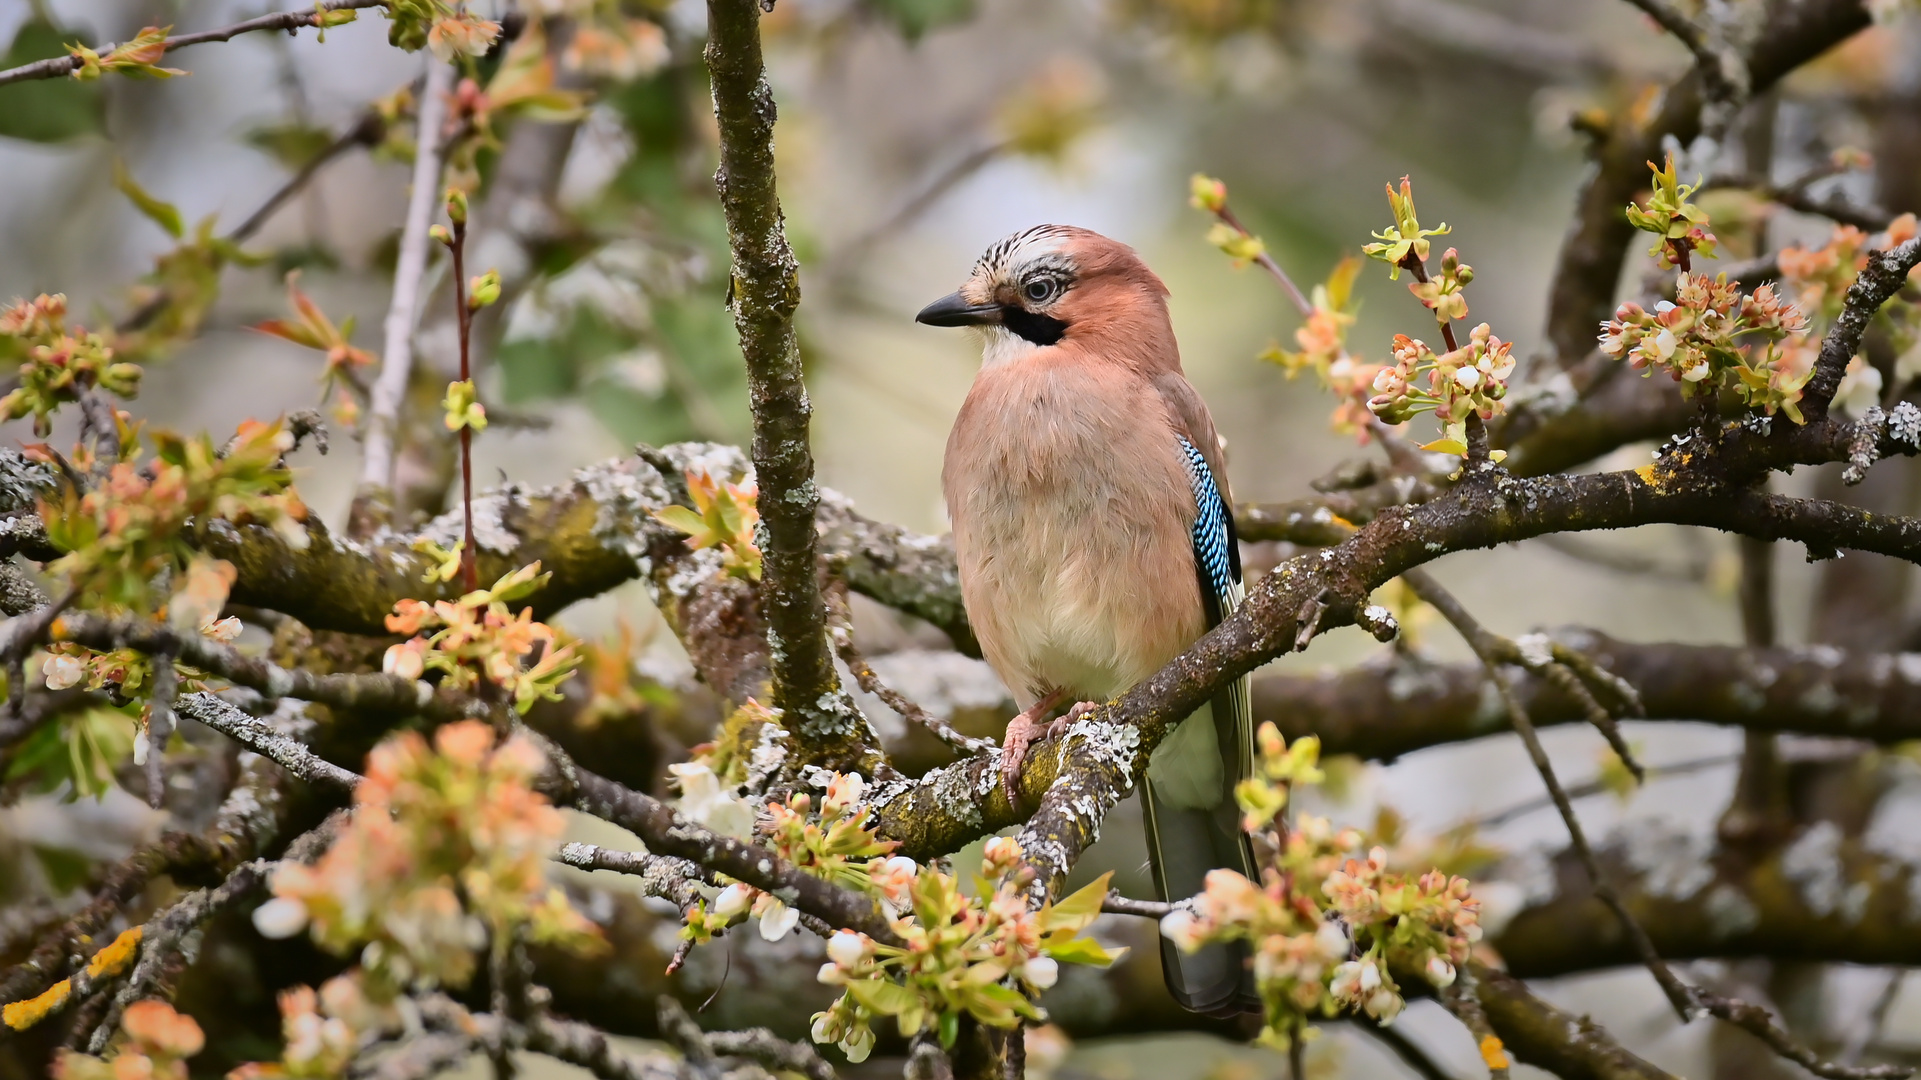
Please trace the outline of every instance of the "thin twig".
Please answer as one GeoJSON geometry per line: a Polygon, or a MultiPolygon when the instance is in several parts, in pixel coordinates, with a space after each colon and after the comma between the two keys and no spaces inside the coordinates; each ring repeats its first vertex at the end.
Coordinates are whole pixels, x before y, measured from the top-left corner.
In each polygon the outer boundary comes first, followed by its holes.
{"type": "Polygon", "coordinates": [[[641,894],[669,900],[685,913],[701,898],[697,885],[708,875],[702,868],[686,860],[642,851],[624,851],[607,849],[593,844],[574,842],[563,845],[555,860],[585,871],[604,870],[633,876],[639,880],[641,894]]]}
{"type": "Polygon", "coordinates": [[[1149,901],[1125,897],[1117,891],[1110,891],[1104,901],[1101,909],[1103,913],[1129,915],[1155,919],[1160,919],[1177,910],[1185,910],[1187,905],[1184,901],[1172,903],[1149,901]]]}
{"type": "Polygon", "coordinates": [[[201,692],[179,698],[178,713],[226,735],[255,752],[277,763],[294,775],[309,782],[350,790],[357,786],[362,777],[320,757],[295,738],[275,732],[271,727],[209,693],[201,692]]]}
{"type": "Polygon", "coordinates": [[[1867,1050],[1880,1039],[1890,1012],[1899,995],[1907,973],[1905,969],[1897,968],[1889,973],[1886,983],[1869,1011],[1849,1034],[1836,1058],[1837,1062],[1844,1065],[1855,1065],[1867,1050]]]}
{"type": "Polygon", "coordinates": [[[829,614],[828,630],[838,656],[848,668],[863,691],[877,698],[905,720],[925,729],[942,742],[964,754],[970,754],[999,749],[994,739],[966,736],[904,695],[883,682],[854,642],[851,614],[848,607],[846,583],[836,580],[826,591],[829,614]]]}
{"type": "Polygon", "coordinates": [[[1442,1068],[1425,1050],[1408,1038],[1401,1028],[1357,1023],[1357,1027],[1394,1053],[1396,1057],[1424,1080],[1456,1080],[1453,1074],[1442,1068]]]}
{"type": "MultiPolygon", "coordinates": [[[[1272,256],[1263,249],[1254,260],[1275,280],[1296,310],[1304,318],[1312,315],[1315,309],[1291,278],[1272,256]]],[[[1252,235],[1224,200],[1214,212],[1218,219],[1244,236],[1252,235]]]]}
{"type": "MultiPolygon", "coordinates": [[[[165,52],[203,43],[224,42],[243,34],[260,30],[295,32],[300,28],[316,26],[321,12],[386,6],[390,0],[326,0],[315,8],[269,14],[218,29],[170,37],[163,43],[165,52]]],[[[83,65],[79,57],[70,55],[39,61],[0,71],[0,85],[30,80],[56,78],[72,74],[83,65]]],[[[102,45],[94,48],[95,52],[103,56],[116,46],[102,45]]]]}
{"type": "Polygon", "coordinates": [[[718,1032],[708,1035],[707,1040],[715,1054],[752,1060],[772,1070],[798,1073],[812,1080],[836,1080],[835,1070],[809,1045],[781,1039],[767,1028],[754,1028],[743,1031],[718,1032]]]}
{"type": "MultiPolygon", "coordinates": [[[[1468,819],[1461,824],[1479,829],[1496,827],[1509,821],[1555,805],[1550,798],[1544,796],[1517,803],[1498,811],[1468,819]]],[[[1671,765],[1647,767],[1645,771],[1648,779],[1685,775],[1738,763],[1742,760],[1739,754],[1725,754],[1679,762],[1671,765]]],[[[1597,780],[1567,788],[1567,794],[1572,801],[1610,793],[1614,790],[1607,782],[1597,780]]]]}
{"type": "Polygon", "coordinates": [[[1695,557],[1676,567],[1658,558],[1601,545],[1576,535],[1562,534],[1549,534],[1536,539],[1541,545],[1561,555],[1601,568],[1623,574],[1640,575],[1698,585],[1706,581],[1710,570],[1708,559],[1695,557]]]}
{"type": "Polygon", "coordinates": [[[164,651],[151,656],[152,682],[145,736],[147,743],[144,767],[149,805],[157,810],[164,806],[166,781],[165,758],[168,743],[174,732],[174,700],[178,686],[178,677],[172,656],[164,651]]]}
{"type": "MultiPolygon", "coordinates": [[[[464,260],[467,231],[466,215],[464,210],[453,223],[450,247],[459,350],[459,379],[471,385],[470,344],[473,313],[468,302],[464,260]]],[[[459,433],[463,531],[460,565],[465,587],[470,593],[478,589],[477,560],[473,506],[472,442],[473,428],[463,420],[459,433]]]]}
{"type": "Polygon", "coordinates": [[[1767,1009],[1742,1000],[1724,997],[1709,990],[1697,988],[1693,991],[1701,1006],[1717,1017],[1753,1034],[1778,1054],[1824,1080],[1904,1080],[1914,1074],[1914,1068],[1898,1065],[1855,1066],[1824,1060],[1810,1048],[1799,1043],[1778,1023],[1767,1009]]]}
{"type": "Polygon", "coordinates": [[[1684,45],[1694,56],[1702,75],[1709,100],[1735,101],[1746,94],[1748,79],[1745,64],[1733,50],[1718,46],[1711,35],[1689,19],[1665,0],[1628,0],[1684,45]]]}
{"type": "Polygon", "coordinates": [[[1512,724],[1569,830],[1571,843],[1588,874],[1596,896],[1614,912],[1640,959],[1653,975],[1682,1020],[1691,1020],[1701,1007],[1694,1001],[1694,992],[1672,972],[1604,874],[1568,797],[1559,781],[1527,712],[1501,669],[1503,657],[1497,652],[1495,636],[1481,626],[1457,599],[1430,576],[1418,570],[1402,575],[1418,596],[1441,612],[1482,660],[1489,677],[1499,693],[1512,724]]]}
{"type": "Polygon", "coordinates": [[[897,234],[906,226],[924,214],[946,194],[1007,152],[1009,145],[1006,141],[996,141],[977,148],[941,170],[917,192],[833,253],[825,261],[825,279],[835,281],[846,278],[850,272],[865,263],[870,252],[884,240],[897,234]]]}
{"type": "Polygon", "coordinates": [[[374,504],[390,502],[395,459],[394,437],[412,366],[412,338],[419,311],[419,289],[428,258],[430,225],[441,174],[441,132],[446,114],[446,98],[453,85],[454,68],[429,57],[417,113],[416,152],[408,207],[401,237],[390,306],[383,327],[382,367],[374,384],[363,432],[363,466],[355,499],[355,521],[371,529],[374,504]]]}
{"type": "Polygon", "coordinates": [[[378,144],[385,133],[385,123],[377,112],[369,111],[352,126],[333,140],[326,148],[306,162],[242,222],[227,234],[228,241],[240,243],[252,237],[291,198],[308,185],[323,168],[345,152],[357,146],[372,146],[378,144]]]}
{"type": "Polygon", "coordinates": [[[1823,339],[1814,370],[1804,388],[1801,405],[1804,418],[1810,423],[1825,419],[1831,402],[1848,364],[1859,350],[1868,325],[1883,305],[1906,285],[1908,273],[1921,261],[1921,236],[1889,249],[1868,254],[1868,261],[1846,293],[1842,310],[1823,339]]]}

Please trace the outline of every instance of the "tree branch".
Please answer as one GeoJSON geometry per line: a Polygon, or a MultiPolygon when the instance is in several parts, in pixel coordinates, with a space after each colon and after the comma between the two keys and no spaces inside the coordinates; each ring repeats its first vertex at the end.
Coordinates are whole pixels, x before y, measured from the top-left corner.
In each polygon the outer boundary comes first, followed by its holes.
{"type": "Polygon", "coordinates": [[[411,370],[414,328],[419,316],[419,289],[428,259],[430,221],[441,194],[441,130],[445,122],[447,98],[453,86],[454,68],[426,55],[426,74],[417,109],[416,149],[410,193],[399,246],[390,307],[384,323],[381,370],[373,386],[363,433],[363,466],[350,515],[349,533],[360,538],[368,535],[391,514],[395,433],[411,370]]]}
{"type": "MultiPolygon", "coordinates": [[[[222,28],[166,38],[163,51],[169,52],[197,44],[227,41],[242,34],[261,30],[295,32],[300,28],[318,26],[320,12],[385,7],[391,0],[325,0],[315,8],[264,15],[222,28]]],[[[71,55],[42,60],[0,71],[0,86],[21,81],[55,78],[70,75],[81,67],[80,58],[71,55]]],[[[103,55],[113,49],[113,45],[96,46],[94,51],[103,55]]]]}
{"type": "Polygon", "coordinates": [[[1571,846],[1587,874],[1592,890],[1615,915],[1641,963],[1651,972],[1682,1021],[1692,1020],[1698,1008],[1694,989],[1681,981],[1659,955],[1646,933],[1629,912],[1599,865],[1578,817],[1525,710],[1501,670],[1496,639],[1454,597],[1423,571],[1413,570],[1402,577],[1417,594],[1436,609],[1456,629],[1482,661],[1505,706],[1512,727],[1521,740],[1569,833],[1571,846]]]}
{"type": "Polygon", "coordinates": [[[1832,398],[1839,385],[1848,364],[1859,350],[1868,325],[1883,305],[1906,285],[1908,272],[1921,262],[1921,236],[1887,250],[1869,253],[1867,263],[1848,290],[1842,311],[1824,338],[1814,370],[1803,390],[1801,408],[1811,423],[1825,418],[1832,398]]]}
{"type": "MultiPolygon", "coordinates": [[[[1881,517],[1822,503],[1760,495],[1747,489],[1748,479],[1776,466],[1842,458],[1855,426],[1826,423],[1792,430],[1776,424],[1767,436],[1736,429],[1711,446],[1690,443],[1640,471],[1519,479],[1496,473],[1463,481],[1444,496],[1418,506],[1389,508],[1341,545],[1285,562],[1252,588],[1242,608],[1168,665],[1058,740],[1035,744],[1020,779],[1022,803],[1039,806],[1056,781],[1066,785],[1054,802],[1062,811],[1041,836],[1055,845],[1042,854],[1043,865],[1057,868],[1056,851],[1070,860],[1091,837],[1099,814],[1079,818],[1060,801],[1071,797],[1100,812],[1118,801],[1167,731],[1226,681],[1306,644],[1315,634],[1354,623],[1377,586],[1442,554],[1558,532],[1667,522],[1704,525],[1752,535],[1811,543],[1818,549],[1855,546],[1921,562],[1921,520],[1881,517]],[[1064,766],[1063,755],[1074,756],[1081,775],[1064,766]]],[[[980,755],[913,780],[882,784],[875,791],[879,831],[903,843],[903,853],[919,858],[951,852],[970,840],[1021,821],[992,780],[994,761],[980,755]]],[[[1890,438],[1885,423],[1877,443],[1910,454],[1916,446],[1890,438]]]]}
{"type": "Polygon", "coordinates": [[[791,766],[813,765],[871,774],[880,763],[876,735],[841,687],[826,634],[826,613],[818,574],[816,512],[820,500],[809,441],[810,409],[792,317],[800,299],[797,261],[788,245],[776,188],[773,147],[776,108],[761,56],[759,0],[709,0],[706,52],[720,139],[720,165],[715,178],[734,256],[730,294],[746,368],[754,428],[752,455],[759,492],[764,566],[761,592],[771,648],[774,702],[801,751],[791,766]]]}

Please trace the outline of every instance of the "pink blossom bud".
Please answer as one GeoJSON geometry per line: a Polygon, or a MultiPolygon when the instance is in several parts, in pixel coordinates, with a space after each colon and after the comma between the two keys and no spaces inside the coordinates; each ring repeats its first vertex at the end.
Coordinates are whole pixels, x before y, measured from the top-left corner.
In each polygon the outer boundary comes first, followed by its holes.
{"type": "Polygon", "coordinates": [[[868,956],[870,948],[869,942],[863,935],[849,931],[842,930],[835,933],[829,940],[826,947],[827,956],[836,964],[842,967],[851,968],[859,964],[868,956]]]}
{"type": "Polygon", "coordinates": [[[723,888],[715,900],[713,909],[714,915],[731,920],[745,913],[753,902],[755,889],[744,884],[736,883],[723,888]]]}
{"type": "Polygon", "coordinates": [[[300,900],[288,897],[277,897],[261,905],[254,910],[252,918],[257,930],[262,936],[272,939],[282,939],[292,937],[306,927],[309,916],[307,908],[300,900]]]}
{"type": "Polygon", "coordinates": [[[42,670],[48,689],[55,690],[62,690],[76,685],[85,677],[85,668],[77,658],[66,655],[55,655],[47,657],[42,670]]]}
{"type": "Polygon", "coordinates": [[[1378,1019],[1383,1027],[1390,1025],[1406,1005],[1404,1000],[1392,991],[1382,988],[1368,997],[1365,1006],[1367,1012],[1378,1019]]]}
{"type": "Polygon", "coordinates": [[[1026,961],[1020,972],[1022,980],[1041,990],[1051,988],[1058,981],[1059,967],[1057,961],[1048,956],[1036,956],[1026,961]]]}
{"type": "Polygon", "coordinates": [[[775,899],[761,915],[759,926],[761,936],[767,941],[774,942],[782,940],[798,923],[799,912],[775,899]]]}
{"type": "Polygon", "coordinates": [[[1446,989],[1455,981],[1456,975],[1455,969],[1449,962],[1438,955],[1432,955],[1426,963],[1426,975],[1429,981],[1438,989],[1446,989]]]}
{"type": "Polygon", "coordinates": [[[1194,914],[1184,909],[1177,909],[1163,917],[1160,923],[1161,934],[1185,951],[1192,951],[1201,944],[1201,935],[1194,914]]]}
{"type": "Polygon", "coordinates": [[[1346,930],[1340,922],[1330,920],[1324,922],[1316,932],[1314,938],[1316,948],[1322,956],[1328,960],[1341,960],[1349,955],[1351,946],[1346,930]]]}

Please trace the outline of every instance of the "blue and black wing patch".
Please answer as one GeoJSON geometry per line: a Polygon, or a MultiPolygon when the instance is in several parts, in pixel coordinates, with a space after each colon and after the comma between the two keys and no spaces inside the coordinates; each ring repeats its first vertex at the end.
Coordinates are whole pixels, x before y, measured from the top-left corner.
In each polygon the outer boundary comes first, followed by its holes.
{"type": "Polygon", "coordinates": [[[1222,498],[1205,458],[1189,439],[1181,435],[1180,445],[1192,487],[1197,509],[1192,535],[1192,544],[1210,624],[1217,624],[1237,607],[1242,595],[1242,576],[1235,526],[1231,510],[1222,498]]]}

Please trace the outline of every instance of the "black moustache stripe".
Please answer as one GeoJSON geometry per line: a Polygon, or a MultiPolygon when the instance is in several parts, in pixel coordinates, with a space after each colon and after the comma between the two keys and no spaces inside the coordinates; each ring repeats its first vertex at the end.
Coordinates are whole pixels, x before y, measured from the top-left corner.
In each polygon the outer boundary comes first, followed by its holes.
{"type": "Polygon", "coordinates": [[[1067,324],[1062,321],[1012,305],[1003,307],[1003,325],[1018,336],[1036,345],[1045,346],[1055,344],[1063,337],[1067,324]]]}

